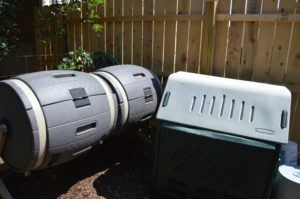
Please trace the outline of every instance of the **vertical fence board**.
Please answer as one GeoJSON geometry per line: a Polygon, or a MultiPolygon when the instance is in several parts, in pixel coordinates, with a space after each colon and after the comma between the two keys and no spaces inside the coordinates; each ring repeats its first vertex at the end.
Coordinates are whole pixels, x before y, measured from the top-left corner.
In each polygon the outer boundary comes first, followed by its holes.
{"type": "Polygon", "coordinates": [[[200,72],[204,74],[211,74],[212,70],[213,58],[213,52],[215,32],[215,25],[216,5],[217,1],[215,0],[206,0],[204,4],[204,11],[202,39],[201,45],[201,49],[203,49],[201,52],[200,68],[200,72]]]}
{"type": "MultiPolygon", "coordinates": [[[[152,59],[153,35],[153,21],[144,21],[144,23],[143,30],[144,28],[143,37],[143,66],[150,69],[152,68],[152,59]]],[[[153,12],[154,0],[144,0],[144,15],[146,16],[153,15],[153,12]]]]}
{"type": "MultiPolygon", "coordinates": [[[[114,22],[108,22],[107,21],[105,30],[106,32],[106,51],[109,53],[114,56],[114,22]]],[[[106,16],[109,17],[113,17],[114,15],[114,0],[106,0],[106,16]]]]}
{"type": "MultiPolygon", "coordinates": [[[[82,37],[82,23],[75,23],[75,29],[74,34],[75,38],[74,49],[77,50],[78,50],[78,49],[83,47],[82,44],[83,44],[82,37]]],[[[74,18],[77,19],[81,19],[82,17],[82,11],[80,12],[75,12],[74,14],[74,18]]],[[[79,6],[82,8],[82,5],[81,2],[79,6]]]]}
{"type": "MultiPolygon", "coordinates": [[[[125,21],[124,24],[124,28],[123,39],[124,37],[123,44],[124,62],[126,64],[132,64],[132,32],[133,22],[130,21],[130,22],[125,21]]],[[[124,16],[133,16],[133,4],[132,0],[125,0],[124,5],[124,16]]]]}
{"type": "MultiPolygon", "coordinates": [[[[202,24],[202,20],[200,21],[190,21],[189,33],[188,48],[188,52],[187,71],[189,72],[193,72],[198,73],[200,69],[199,67],[200,65],[200,48],[201,44],[202,24]]],[[[202,14],[203,10],[203,0],[191,0],[190,13],[191,15],[202,14]]]]}
{"type": "MultiPolygon", "coordinates": [[[[163,70],[163,48],[163,44],[164,38],[163,40],[164,34],[164,22],[160,21],[155,21],[154,24],[154,31],[153,58],[153,70],[156,71],[162,72],[163,70]]],[[[154,14],[157,15],[163,15],[164,13],[164,7],[165,5],[163,0],[156,0],[155,3],[154,14]]]]}
{"type": "MultiPolygon", "coordinates": [[[[188,47],[189,31],[189,27],[190,25],[188,21],[178,21],[177,24],[176,51],[175,70],[176,71],[187,71],[188,47]]],[[[178,3],[177,14],[180,15],[185,15],[189,14],[190,6],[190,1],[188,0],[179,0],[178,3]]]]}
{"type": "MultiPolygon", "coordinates": [[[[82,46],[83,44],[82,48],[88,52],[90,52],[90,36],[89,32],[94,30],[90,29],[90,23],[82,23],[82,46]]],[[[83,4],[82,9],[82,15],[83,19],[87,20],[86,19],[88,18],[87,13],[87,5],[85,4],[83,4]]]]}
{"type": "MultiPolygon", "coordinates": [[[[117,21],[116,20],[114,27],[114,56],[118,59],[121,64],[122,62],[122,54],[123,48],[122,41],[123,43],[122,34],[123,30],[122,23],[123,22],[117,21]]],[[[113,0],[116,2],[114,3],[115,15],[116,17],[121,16],[122,16],[123,10],[122,5],[123,7],[122,0],[113,0]]]]}
{"type": "MultiPolygon", "coordinates": [[[[224,76],[225,74],[226,57],[227,47],[228,43],[227,42],[229,26],[229,21],[218,21],[220,22],[216,22],[216,35],[214,53],[214,58],[213,69],[212,74],[218,76],[224,76]]],[[[230,12],[230,0],[220,0],[222,1],[218,1],[217,9],[217,13],[224,14],[229,14],[230,12]]]]}
{"type": "MultiPolygon", "coordinates": [[[[285,83],[290,84],[296,85],[300,85],[300,23],[294,23],[293,31],[292,36],[290,48],[289,56],[286,73],[285,79],[285,83]]],[[[300,1],[297,2],[297,6],[295,12],[296,13],[300,13],[300,1]]]]}
{"type": "MultiPolygon", "coordinates": [[[[101,51],[102,52],[106,51],[106,31],[105,33],[106,22],[102,22],[102,23],[99,24],[103,27],[103,30],[97,33],[95,33],[96,35],[96,39],[97,39],[95,43],[97,44],[97,47],[95,51],[92,52],[97,52],[101,51]]],[[[106,13],[105,14],[106,10],[105,11],[106,7],[103,5],[98,6],[97,8],[99,15],[100,18],[104,18],[106,13]]],[[[93,32],[95,32],[94,30],[93,32]]]]}
{"type": "MultiPolygon", "coordinates": [[[[164,53],[163,51],[164,57],[163,67],[162,71],[169,72],[175,72],[175,50],[176,36],[179,36],[175,34],[176,32],[176,22],[174,21],[165,21],[164,41],[164,53]]],[[[178,0],[165,0],[165,4],[164,6],[166,15],[176,15],[177,13],[177,6],[178,0]]]]}
{"type": "MultiPolygon", "coordinates": [[[[98,35],[92,28],[93,24],[90,24],[89,27],[89,52],[94,53],[98,51],[99,51],[99,46],[98,35]]],[[[99,16],[103,15],[103,10],[104,12],[103,8],[105,7],[101,6],[97,6],[96,11],[96,12],[99,16]]],[[[102,39],[102,38],[103,37],[99,38],[102,39]]],[[[102,33],[103,35],[103,30],[102,33]]]]}
{"type": "MultiPolygon", "coordinates": [[[[228,42],[227,58],[226,65],[225,76],[231,78],[237,78],[238,76],[238,69],[240,65],[241,51],[243,35],[243,22],[240,22],[232,21],[230,25],[229,31],[228,42]]],[[[243,14],[245,11],[245,0],[231,0],[232,2],[232,13],[235,14],[243,14]]]]}
{"type": "MultiPolygon", "coordinates": [[[[68,50],[70,51],[74,51],[76,49],[75,44],[75,25],[74,23],[71,23],[67,24],[68,40],[68,50]]],[[[75,12],[72,12],[68,14],[67,18],[70,22],[71,21],[75,20],[75,12]]]]}
{"type": "MultiPolygon", "coordinates": [[[[44,51],[45,59],[42,67],[44,67],[44,70],[48,70],[51,69],[51,58],[50,54],[52,53],[51,50],[52,42],[52,38],[44,38],[48,40],[48,43],[43,45],[44,47],[44,51]]],[[[47,25],[46,29],[49,31],[51,30],[51,25],[49,25],[51,24],[47,25]]]]}
{"type": "MultiPolygon", "coordinates": [[[[264,82],[268,82],[269,80],[269,71],[272,52],[274,34],[275,30],[275,22],[260,22],[259,25],[260,28],[258,37],[256,45],[256,49],[254,58],[253,63],[253,75],[252,79],[255,81],[264,82]]],[[[263,2],[261,14],[274,14],[276,13],[277,5],[277,1],[271,0],[264,0],[263,2]]]]}
{"type": "MultiPolygon", "coordinates": [[[[243,45],[243,49],[241,59],[241,66],[239,72],[239,78],[241,79],[248,80],[252,80],[253,68],[255,52],[257,51],[257,46],[258,28],[258,22],[245,22],[244,33],[243,45]]],[[[246,12],[246,14],[255,14],[260,13],[261,4],[261,0],[252,0],[250,1],[248,0],[246,12]]]]}
{"type": "MultiPolygon", "coordinates": [[[[299,145],[300,143],[300,121],[299,123],[300,117],[300,94],[298,93],[296,98],[292,98],[295,100],[294,106],[292,107],[293,111],[293,115],[291,115],[293,122],[292,121],[292,126],[290,128],[290,133],[291,131],[290,138],[292,140],[298,142],[299,145]]],[[[300,151],[299,148],[298,151],[300,151]]]]}
{"type": "MultiPolygon", "coordinates": [[[[89,40],[89,52],[92,53],[98,52],[101,51],[105,51],[105,30],[105,23],[99,23],[104,29],[104,30],[99,32],[95,32],[93,29],[93,23],[92,23],[90,24],[89,25],[89,30],[88,34],[89,40]]],[[[105,7],[104,5],[100,5],[96,7],[96,12],[100,18],[104,18],[105,16],[105,7]]]]}
{"type": "MultiPolygon", "coordinates": [[[[61,60],[63,56],[59,56],[64,54],[64,43],[63,36],[59,35],[53,38],[52,47],[52,53],[55,54],[51,57],[53,58],[52,65],[51,69],[57,69],[56,66],[61,60]]],[[[58,28],[62,28],[61,18],[60,21],[54,24],[54,27],[60,29],[58,28]]]]}
{"type": "Polygon", "coordinates": [[[41,54],[42,51],[40,43],[41,38],[40,27],[39,15],[39,11],[36,7],[34,10],[34,19],[35,25],[34,23],[35,27],[34,29],[35,39],[35,54],[41,54]]]}
{"type": "Polygon", "coordinates": [[[291,140],[295,135],[293,134],[295,133],[294,128],[296,121],[297,123],[296,119],[297,107],[298,109],[297,105],[298,99],[298,93],[292,93],[292,101],[290,113],[290,132],[289,136],[291,140]]]}
{"type": "MultiPolygon", "coordinates": [[[[139,65],[143,65],[142,64],[143,44],[142,22],[140,21],[133,23],[133,49],[132,53],[133,51],[132,57],[133,55],[133,64],[139,65]]],[[[133,15],[136,16],[142,16],[142,0],[133,0],[133,15]]]]}
{"type": "MultiPolygon", "coordinates": [[[[292,25],[291,23],[279,22],[278,21],[276,28],[276,29],[273,46],[273,50],[271,63],[270,68],[270,82],[273,83],[282,83],[284,79],[285,69],[287,62],[287,56],[290,40],[290,36],[292,25]]],[[[295,0],[280,0],[280,3],[278,12],[282,14],[292,13],[295,7],[295,0]]]]}
{"type": "MultiPolygon", "coordinates": [[[[44,52],[43,45],[42,47],[41,40],[42,40],[41,33],[41,29],[39,17],[39,11],[40,10],[36,9],[34,11],[35,25],[36,23],[35,32],[35,54],[38,55],[42,55],[44,52]]],[[[40,65],[41,63],[42,56],[41,58],[41,56],[37,56],[36,59],[37,65],[40,65]]]]}

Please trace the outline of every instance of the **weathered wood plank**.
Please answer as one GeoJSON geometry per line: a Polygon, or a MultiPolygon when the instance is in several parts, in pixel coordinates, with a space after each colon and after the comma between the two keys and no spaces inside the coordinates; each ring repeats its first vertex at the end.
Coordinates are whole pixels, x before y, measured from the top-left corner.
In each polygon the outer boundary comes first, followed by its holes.
{"type": "MultiPolygon", "coordinates": [[[[103,22],[98,23],[103,26],[103,31],[99,32],[98,33],[94,31],[92,27],[94,25],[92,24],[89,25],[90,30],[89,34],[90,42],[89,46],[90,48],[90,52],[93,53],[101,51],[106,51],[106,45],[105,38],[106,34],[105,33],[105,28],[106,24],[107,23],[103,22]]],[[[104,18],[105,16],[105,10],[106,6],[104,5],[99,5],[98,7],[97,5],[96,11],[99,16],[99,17],[104,18]]]]}
{"type": "MultiPolygon", "coordinates": [[[[154,38],[153,49],[153,70],[158,71],[163,71],[163,54],[164,34],[164,22],[162,21],[154,21],[154,35],[153,40],[154,38]]],[[[159,14],[160,15],[164,14],[164,8],[165,4],[164,0],[159,0],[161,1],[155,1],[155,5],[154,12],[155,15],[159,14]]]]}
{"type": "MultiPolygon", "coordinates": [[[[127,22],[128,21],[124,22],[124,26],[123,39],[124,37],[123,44],[123,60],[124,64],[132,64],[132,42],[133,34],[132,35],[133,21],[127,22]]],[[[126,2],[124,4],[124,16],[133,16],[133,4],[132,0],[126,0],[126,2]]]]}
{"type": "MultiPolygon", "coordinates": [[[[87,51],[90,52],[91,47],[90,46],[90,31],[94,31],[91,29],[90,28],[90,24],[88,23],[82,23],[82,48],[87,51]]],[[[87,10],[87,6],[88,5],[84,4],[82,6],[82,15],[83,19],[87,20],[86,19],[88,18],[87,13],[88,13],[87,10]]]]}
{"type": "MultiPolygon", "coordinates": [[[[296,102],[292,103],[295,105],[291,108],[295,110],[293,110],[293,115],[291,115],[292,119],[292,124],[290,128],[290,133],[291,131],[290,138],[291,140],[296,141],[299,145],[300,143],[300,121],[299,123],[300,117],[300,94],[297,94],[296,100],[295,98],[292,99],[296,102]]],[[[298,153],[300,150],[300,149],[298,149],[298,153]]]]}
{"type": "MultiPolygon", "coordinates": [[[[164,21],[165,28],[164,31],[164,51],[162,71],[169,72],[175,72],[175,56],[176,36],[177,38],[176,31],[176,21],[164,21]]],[[[177,15],[177,1],[171,0],[165,0],[164,9],[165,7],[165,14],[166,16],[173,15],[177,15]]]]}
{"type": "MultiPolygon", "coordinates": [[[[293,29],[289,54],[287,68],[286,70],[285,83],[295,85],[300,85],[300,24],[298,23],[294,23],[293,25],[293,29]]],[[[296,8],[295,13],[300,13],[300,1],[298,1],[297,4],[296,8]]]]}
{"type": "MultiPolygon", "coordinates": [[[[214,54],[213,69],[212,74],[217,76],[221,76],[221,77],[225,76],[226,57],[227,47],[228,43],[227,42],[229,27],[229,22],[227,21],[220,21],[216,22],[216,37],[215,41],[214,54]]],[[[229,14],[230,12],[230,0],[221,0],[223,1],[218,1],[217,9],[217,13],[225,14],[229,14]]]]}
{"type": "MultiPolygon", "coordinates": [[[[241,57],[242,44],[243,34],[243,26],[244,28],[243,22],[240,22],[232,21],[230,25],[228,37],[227,62],[226,60],[226,63],[225,76],[231,78],[238,78],[238,68],[240,67],[241,57]]],[[[240,14],[245,12],[245,0],[232,0],[232,14],[238,13],[240,14]]]]}
{"type": "MultiPolygon", "coordinates": [[[[189,20],[190,25],[189,30],[188,51],[187,70],[188,72],[192,72],[199,73],[200,67],[200,53],[201,49],[200,48],[201,44],[202,28],[202,20],[197,21],[193,21],[189,20]]],[[[203,11],[203,0],[192,0],[191,2],[190,11],[190,15],[202,15],[203,11]]]]}
{"type": "MultiPolygon", "coordinates": [[[[115,36],[114,29],[114,22],[112,21],[106,23],[105,31],[106,37],[106,52],[107,52],[114,56],[115,55],[114,50],[114,34],[115,36]]],[[[114,17],[114,0],[106,0],[105,6],[106,13],[106,17],[114,17]]]]}
{"type": "MultiPolygon", "coordinates": [[[[270,82],[273,83],[282,83],[284,80],[285,71],[287,63],[288,53],[289,48],[292,25],[293,24],[289,23],[278,22],[276,26],[276,30],[274,38],[273,49],[272,57],[271,61],[270,70],[270,82]]],[[[294,0],[281,0],[280,3],[278,11],[282,14],[289,13],[293,13],[294,9],[296,5],[296,1],[294,0]]]]}
{"type": "Polygon", "coordinates": [[[71,23],[68,23],[68,21],[76,20],[75,19],[75,12],[70,12],[72,13],[69,13],[67,17],[67,21],[65,23],[67,24],[68,40],[68,50],[70,51],[74,51],[76,49],[75,44],[75,24],[71,23]]]}
{"type": "Polygon", "coordinates": [[[296,115],[298,107],[299,93],[292,93],[292,101],[290,113],[290,132],[289,136],[291,140],[295,135],[296,132],[294,130],[295,125],[297,121],[296,120],[297,115],[296,115]]]}
{"type": "MultiPolygon", "coordinates": [[[[260,28],[258,38],[256,44],[256,50],[253,62],[253,75],[252,79],[255,81],[264,82],[268,82],[269,80],[269,74],[272,51],[275,28],[275,22],[260,22],[259,26],[260,28]]],[[[276,13],[277,7],[277,2],[272,0],[264,0],[263,2],[261,14],[271,14],[276,13]]]]}
{"type": "MultiPolygon", "coordinates": [[[[143,61],[142,59],[143,49],[143,38],[142,25],[142,21],[140,22],[133,22],[133,55],[132,53],[133,59],[133,64],[138,65],[142,65],[143,61]]],[[[133,15],[136,16],[142,16],[142,9],[143,4],[142,0],[133,0],[133,15]]]]}
{"type": "MultiPolygon", "coordinates": [[[[239,79],[250,80],[252,79],[255,53],[258,49],[257,48],[257,41],[259,25],[258,22],[245,22],[244,30],[243,49],[241,57],[241,64],[239,70],[239,79]]],[[[251,13],[258,13],[260,12],[261,4],[261,0],[252,0],[247,2],[246,14],[251,13]]]]}
{"type": "MultiPolygon", "coordinates": [[[[123,61],[122,52],[123,54],[123,33],[122,35],[123,29],[123,23],[121,22],[115,22],[114,25],[114,54],[115,58],[119,60],[120,63],[124,62],[123,61]]],[[[114,8],[115,12],[114,13],[116,17],[119,17],[123,15],[123,7],[122,0],[114,0],[114,8]]]]}
{"type": "MultiPolygon", "coordinates": [[[[152,67],[152,63],[153,51],[152,52],[153,46],[153,26],[154,22],[152,21],[143,21],[144,25],[143,26],[143,66],[149,69],[153,68],[152,67]]],[[[144,15],[152,16],[153,14],[153,12],[154,0],[144,0],[144,15]]]]}
{"type": "Polygon", "coordinates": [[[200,69],[200,73],[205,74],[211,74],[212,70],[213,60],[214,36],[215,38],[215,21],[216,9],[217,1],[207,0],[206,0],[204,4],[204,13],[203,30],[202,34],[201,51],[200,69]]]}
{"type": "MultiPolygon", "coordinates": [[[[81,19],[81,23],[77,24],[75,24],[74,37],[74,50],[78,50],[78,49],[83,47],[83,43],[82,26],[82,21],[81,19]]],[[[74,18],[78,18],[82,19],[83,13],[82,15],[82,11],[78,12],[74,12],[74,18]]],[[[82,3],[79,4],[81,5],[79,5],[82,10],[82,3]]]]}
{"type": "MultiPolygon", "coordinates": [[[[190,21],[177,21],[177,26],[176,45],[176,50],[175,67],[175,71],[187,71],[188,50],[189,31],[190,21]]],[[[190,1],[188,0],[179,0],[178,3],[177,13],[178,15],[189,14],[190,10],[190,1]]]]}

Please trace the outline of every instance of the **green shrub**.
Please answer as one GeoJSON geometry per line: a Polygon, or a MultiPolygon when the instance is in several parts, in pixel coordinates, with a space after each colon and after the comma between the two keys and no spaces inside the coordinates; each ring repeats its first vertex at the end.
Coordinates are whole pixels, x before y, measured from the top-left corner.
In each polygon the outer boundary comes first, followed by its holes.
{"type": "Polygon", "coordinates": [[[94,66],[92,58],[90,54],[82,49],[77,49],[79,50],[69,52],[68,55],[68,57],[63,58],[62,62],[56,67],[60,70],[72,70],[89,72],[94,70],[95,68],[95,64],[94,66]]]}
{"type": "Polygon", "coordinates": [[[16,22],[16,16],[17,12],[19,9],[19,1],[17,0],[0,0],[0,61],[1,61],[3,57],[7,55],[11,50],[17,47],[19,40],[19,33],[20,31],[16,22]]]}

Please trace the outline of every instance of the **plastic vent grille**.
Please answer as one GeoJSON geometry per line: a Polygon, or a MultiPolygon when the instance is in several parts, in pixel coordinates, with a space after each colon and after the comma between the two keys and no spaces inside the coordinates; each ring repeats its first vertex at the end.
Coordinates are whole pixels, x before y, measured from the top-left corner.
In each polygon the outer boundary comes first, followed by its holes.
{"type": "Polygon", "coordinates": [[[203,95],[199,97],[195,96],[193,96],[190,105],[191,103],[189,111],[192,112],[197,112],[200,114],[207,114],[211,116],[215,114],[219,116],[218,117],[222,118],[233,119],[233,114],[235,111],[235,109],[239,109],[236,111],[238,115],[235,119],[242,121],[244,120],[249,122],[252,123],[254,119],[255,111],[255,106],[246,104],[246,102],[244,101],[239,102],[239,104],[236,103],[237,99],[230,99],[230,103],[226,103],[226,95],[224,94],[221,98],[217,99],[216,95],[209,98],[208,98],[206,94],[203,95]],[[197,102],[198,104],[200,99],[200,105],[199,109],[194,108],[197,102]],[[225,103],[229,106],[230,107],[225,107],[225,103]],[[245,113],[246,112],[249,114],[245,115],[245,113]],[[204,110],[208,110],[205,113],[204,110]],[[225,110],[226,112],[223,111],[225,110]]]}
{"type": "Polygon", "coordinates": [[[164,94],[157,116],[158,119],[176,123],[219,131],[232,134],[280,143],[287,143],[289,131],[289,118],[291,98],[290,92],[286,87],[259,83],[202,75],[183,72],[179,72],[171,75],[167,83],[164,94]]]}

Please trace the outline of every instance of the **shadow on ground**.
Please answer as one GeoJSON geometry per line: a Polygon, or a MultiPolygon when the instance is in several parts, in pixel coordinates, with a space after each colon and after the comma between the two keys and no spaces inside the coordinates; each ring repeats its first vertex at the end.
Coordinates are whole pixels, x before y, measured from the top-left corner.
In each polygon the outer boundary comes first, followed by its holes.
{"type": "Polygon", "coordinates": [[[107,140],[104,144],[93,151],[68,163],[49,169],[37,171],[33,171],[29,177],[11,171],[7,171],[1,174],[2,177],[12,196],[16,199],[28,198],[33,199],[41,198],[45,199],[66,198],[97,198],[116,199],[120,198],[133,199],[157,199],[159,198],[150,194],[150,181],[152,162],[152,147],[143,143],[134,136],[124,135],[117,139],[107,140]]]}

